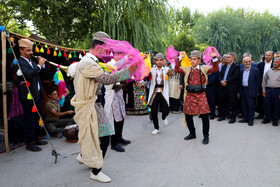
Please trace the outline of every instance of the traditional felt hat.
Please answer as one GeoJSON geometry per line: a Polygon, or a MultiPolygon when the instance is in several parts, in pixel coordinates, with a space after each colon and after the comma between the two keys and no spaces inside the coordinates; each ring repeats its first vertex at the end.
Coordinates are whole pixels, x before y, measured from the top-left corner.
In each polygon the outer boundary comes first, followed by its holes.
{"type": "Polygon", "coordinates": [[[97,40],[103,42],[105,42],[104,38],[109,38],[110,40],[110,36],[106,33],[101,31],[99,31],[95,33],[93,37],[93,40],[97,40]]]}
{"type": "Polygon", "coordinates": [[[192,50],[190,57],[197,57],[201,59],[201,57],[202,53],[200,51],[196,50],[194,50],[193,52],[192,50]]]}
{"type": "Polygon", "coordinates": [[[164,55],[161,53],[157,53],[155,57],[155,59],[160,58],[164,59],[164,55]]]}
{"type": "Polygon", "coordinates": [[[28,39],[21,39],[17,42],[19,43],[19,47],[31,47],[32,49],[33,45],[33,42],[28,39]]]}

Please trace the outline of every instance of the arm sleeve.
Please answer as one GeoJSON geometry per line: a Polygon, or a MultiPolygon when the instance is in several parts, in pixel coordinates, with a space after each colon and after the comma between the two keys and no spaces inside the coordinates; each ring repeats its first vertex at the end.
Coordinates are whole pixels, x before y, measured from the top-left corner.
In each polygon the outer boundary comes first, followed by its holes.
{"type": "Polygon", "coordinates": [[[265,75],[262,82],[262,91],[265,92],[265,88],[267,80],[268,74],[268,70],[265,74],[265,75]]]}
{"type": "Polygon", "coordinates": [[[219,69],[219,61],[217,60],[213,60],[212,58],[213,65],[207,72],[207,74],[210,74],[218,71],[219,69]]]}
{"type": "Polygon", "coordinates": [[[178,58],[178,62],[177,60],[174,70],[176,73],[185,74],[182,68],[180,68],[181,66],[181,64],[178,58]]]}
{"type": "Polygon", "coordinates": [[[35,68],[30,69],[26,67],[26,66],[21,63],[20,65],[22,70],[23,75],[29,79],[31,79],[38,74],[40,74],[38,73],[42,70],[37,66],[33,67],[35,68]]]}
{"type": "Polygon", "coordinates": [[[94,78],[97,81],[105,85],[107,85],[112,84],[116,82],[120,82],[126,80],[130,78],[130,74],[128,68],[125,68],[112,74],[106,74],[104,73],[99,76],[94,78]]]}

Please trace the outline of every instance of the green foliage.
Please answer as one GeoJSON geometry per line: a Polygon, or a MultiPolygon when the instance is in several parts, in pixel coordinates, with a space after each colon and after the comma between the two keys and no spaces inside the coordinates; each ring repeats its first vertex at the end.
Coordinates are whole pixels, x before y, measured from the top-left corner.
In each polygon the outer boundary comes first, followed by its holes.
{"type": "Polygon", "coordinates": [[[246,11],[243,9],[239,9],[235,10],[228,7],[226,9],[222,9],[211,13],[206,16],[199,19],[194,28],[193,33],[198,43],[204,43],[208,45],[215,46],[221,54],[227,53],[232,51],[236,52],[240,60],[242,57],[243,53],[248,52],[252,54],[254,59],[258,59],[261,54],[268,50],[272,50],[276,51],[280,41],[279,28],[280,30],[279,18],[272,15],[267,12],[261,14],[253,11],[246,11]]]}

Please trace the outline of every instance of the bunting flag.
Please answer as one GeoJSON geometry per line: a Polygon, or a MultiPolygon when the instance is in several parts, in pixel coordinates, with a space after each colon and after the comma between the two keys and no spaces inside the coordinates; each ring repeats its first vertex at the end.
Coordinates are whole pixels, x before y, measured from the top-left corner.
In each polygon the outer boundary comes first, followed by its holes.
{"type": "Polygon", "coordinates": [[[41,118],[39,120],[39,126],[43,127],[41,126],[43,126],[43,122],[41,118]]]}
{"type": "Polygon", "coordinates": [[[59,103],[61,106],[62,108],[63,106],[65,101],[65,97],[66,85],[62,74],[60,70],[58,68],[53,78],[53,80],[56,84],[58,87],[58,99],[59,103]]]}

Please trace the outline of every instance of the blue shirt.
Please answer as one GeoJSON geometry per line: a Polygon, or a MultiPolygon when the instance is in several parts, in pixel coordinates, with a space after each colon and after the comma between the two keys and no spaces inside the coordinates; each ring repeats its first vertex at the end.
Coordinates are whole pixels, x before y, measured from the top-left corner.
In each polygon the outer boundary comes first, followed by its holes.
{"type": "Polygon", "coordinates": [[[225,73],[223,79],[223,80],[227,80],[227,76],[230,68],[232,66],[230,65],[231,66],[226,65],[226,68],[225,73]]]}
{"type": "Polygon", "coordinates": [[[248,87],[248,82],[251,66],[248,70],[244,70],[243,75],[242,86],[248,87]]]}

